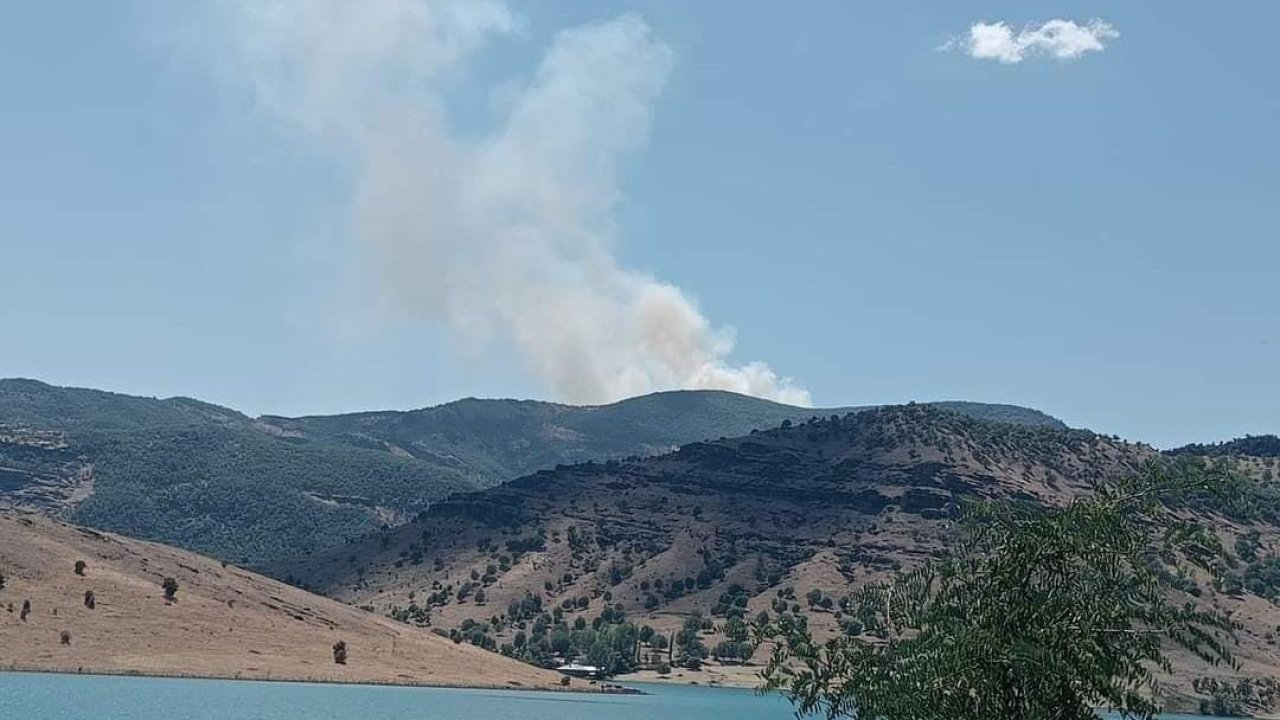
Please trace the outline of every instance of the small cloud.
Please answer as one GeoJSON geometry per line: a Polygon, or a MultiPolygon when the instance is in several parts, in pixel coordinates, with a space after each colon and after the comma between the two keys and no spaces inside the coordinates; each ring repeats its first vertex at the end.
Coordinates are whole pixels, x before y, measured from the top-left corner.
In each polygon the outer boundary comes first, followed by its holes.
{"type": "Polygon", "coordinates": [[[1061,60],[1074,60],[1090,52],[1101,52],[1109,41],[1119,37],[1119,33],[1110,23],[1097,19],[1082,25],[1070,20],[1054,19],[1037,26],[1028,25],[1016,33],[1006,22],[976,23],[970,27],[968,37],[949,40],[939,50],[961,50],[974,59],[996,60],[1004,64],[1017,64],[1028,58],[1049,57],[1061,60]]]}

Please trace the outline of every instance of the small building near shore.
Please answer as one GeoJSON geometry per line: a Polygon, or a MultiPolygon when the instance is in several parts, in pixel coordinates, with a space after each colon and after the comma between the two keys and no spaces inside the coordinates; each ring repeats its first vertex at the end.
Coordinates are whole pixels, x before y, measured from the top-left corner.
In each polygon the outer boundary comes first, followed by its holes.
{"type": "Polygon", "coordinates": [[[570,662],[556,668],[557,671],[565,675],[573,677],[593,679],[597,679],[603,676],[603,669],[597,666],[591,665],[585,665],[574,662],[570,662]]]}

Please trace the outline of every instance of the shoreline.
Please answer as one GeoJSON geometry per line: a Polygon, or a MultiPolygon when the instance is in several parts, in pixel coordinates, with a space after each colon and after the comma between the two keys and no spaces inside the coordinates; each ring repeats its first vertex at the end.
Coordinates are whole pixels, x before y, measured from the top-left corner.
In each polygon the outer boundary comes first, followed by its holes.
{"type": "Polygon", "coordinates": [[[525,685],[515,681],[498,684],[480,684],[437,683],[409,680],[349,680],[338,678],[297,677],[287,676],[247,676],[242,674],[230,675],[207,673],[171,672],[144,672],[136,670],[100,668],[81,668],[71,669],[55,667],[11,664],[0,668],[0,674],[37,674],[67,676],[124,677],[148,679],[311,684],[319,685],[385,687],[462,690],[471,690],[620,695],[644,693],[637,690],[630,692],[620,692],[606,689],[598,684],[574,684],[558,687],[525,685]]]}
{"type": "MultiPolygon", "coordinates": [[[[253,677],[173,672],[169,673],[145,673],[133,670],[85,669],[68,670],[45,667],[11,665],[0,669],[0,677],[7,674],[106,677],[114,677],[164,680],[227,681],[309,685],[352,686],[477,691],[529,692],[597,695],[645,695],[650,694],[634,685],[681,685],[707,689],[756,690],[758,686],[741,680],[700,682],[698,678],[689,678],[685,674],[661,676],[652,671],[641,671],[591,685],[574,687],[525,686],[518,683],[498,684],[461,684],[408,681],[349,680],[288,677],[253,677]],[[622,687],[623,691],[603,689],[605,684],[622,687]]],[[[1257,720],[1280,720],[1280,714],[1260,714],[1248,716],[1257,720]]],[[[1188,708],[1174,707],[1163,712],[1188,714],[1188,708]]]]}
{"type": "Polygon", "coordinates": [[[614,681],[620,683],[643,683],[754,690],[758,689],[761,683],[759,676],[760,666],[754,665],[708,665],[697,671],[675,668],[668,675],[660,675],[654,670],[642,670],[615,677],[614,681]]]}

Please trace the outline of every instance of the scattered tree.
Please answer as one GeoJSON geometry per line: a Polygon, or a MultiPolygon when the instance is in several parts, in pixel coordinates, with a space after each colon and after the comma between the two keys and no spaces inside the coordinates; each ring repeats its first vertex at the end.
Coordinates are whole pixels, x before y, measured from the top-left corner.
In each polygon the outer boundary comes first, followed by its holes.
{"type": "Polygon", "coordinates": [[[953,555],[859,590],[850,600],[850,614],[862,619],[867,637],[840,636],[822,643],[814,640],[803,619],[784,615],[766,634],[779,640],[764,676],[766,688],[783,690],[796,704],[798,712],[889,720],[988,720],[992,718],[1060,718],[1064,720],[1093,720],[1096,708],[1110,708],[1127,718],[1151,719],[1157,714],[1155,672],[1171,670],[1165,649],[1179,645],[1210,662],[1231,661],[1227,645],[1236,626],[1225,614],[1193,604],[1168,583],[1168,567],[1189,564],[1213,572],[1223,550],[1217,536],[1169,509],[1171,504],[1223,487],[1225,477],[1189,464],[1152,463],[1135,479],[1104,487],[1061,508],[985,504],[968,508],[953,555]]]}
{"type": "Polygon", "coordinates": [[[92,610],[96,608],[96,597],[94,591],[90,590],[86,590],[84,596],[84,606],[89,609],[92,610]]]}
{"type": "Polygon", "coordinates": [[[24,599],[20,613],[20,620],[25,621],[31,610],[31,603],[29,599],[24,599]]]}
{"type": "Polygon", "coordinates": [[[333,660],[335,664],[344,665],[347,663],[348,653],[347,645],[345,641],[339,640],[332,646],[333,660]]]}
{"type": "Polygon", "coordinates": [[[176,595],[179,589],[179,585],[175,578],[171,577],[166,577],[163,582],[162,586],[164,593],[164,598],[169,602],[176,602],[176,595]]]}
{"type": "Polygon", "coordinates": [[[74,565],[74,571],[76,575],[80,576],[84,576],[86,567],[86,562],[83,560],[77,560],[74,565]]]}
{"type": "Polygon", "coordinates": [[[71,645],[71,634],[68,630],[63,630],[60,634],[60,640],[62,645],[71,645]]]}
{"type": "Polygon", "coordinates": [[[700,670],[703,660],[708,654],[708,650],[700,638],[700,634],[703,624],[703,618],[699,612],[695,611],[685,619],[681,630],[676,634],[675,639],[680,648],[679,665],[691,670],[700,670]]]}

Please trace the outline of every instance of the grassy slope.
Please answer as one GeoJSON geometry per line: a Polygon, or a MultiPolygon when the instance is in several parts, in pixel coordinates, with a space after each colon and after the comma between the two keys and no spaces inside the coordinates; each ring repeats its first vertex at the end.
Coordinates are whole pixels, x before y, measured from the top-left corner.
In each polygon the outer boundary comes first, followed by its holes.
{"type": "Polygon", "coordinates": [[[0,573],[8,577],[0,597],[0,669],[12,669],[357,682],[512,687],[558,687],[558,676],[418,630],[197,555],[169,547],[76,528],[43,517],[12,512],[0,513],[0,573]],[[165,577],[175,577],[180,585],[176,603],[165,602],[160,585],[165,577]],[[348,664],[334,665],[330,646],[340,639],[349,644],[348,664]],[[87,609],[83,601],[86,589],[96,593],[96,609],[87,609]],[[23,600],[30,600],[32,612],[24,622],[19,616],[23,600]],[[83,577],[72,572],[77,559],[88,563],[83,577]],[[71,633],[70,645],[60,643],[63,630],[71,633]]]}

